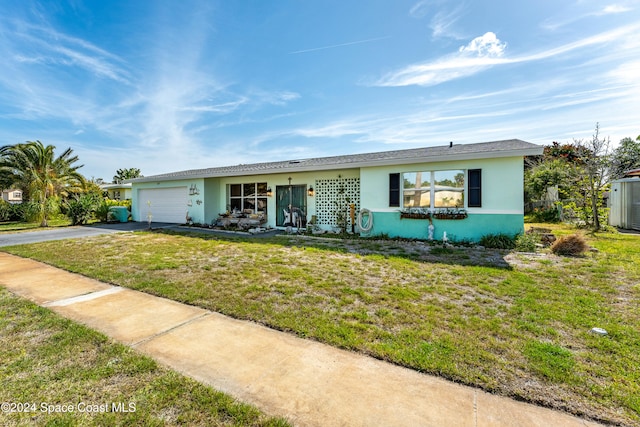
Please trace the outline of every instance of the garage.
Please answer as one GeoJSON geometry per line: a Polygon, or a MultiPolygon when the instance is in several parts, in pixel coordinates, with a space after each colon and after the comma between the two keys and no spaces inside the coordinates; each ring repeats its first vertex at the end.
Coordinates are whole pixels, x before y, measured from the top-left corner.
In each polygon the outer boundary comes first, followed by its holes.
{"type": "Polygon", "coordinates": [[[181,187],[142,189],[138,189],[138,217],[140,221],[147,221],[149,213],[152,215],[152,222],[181,223],[186,223],[188,187],[181,187]]]}

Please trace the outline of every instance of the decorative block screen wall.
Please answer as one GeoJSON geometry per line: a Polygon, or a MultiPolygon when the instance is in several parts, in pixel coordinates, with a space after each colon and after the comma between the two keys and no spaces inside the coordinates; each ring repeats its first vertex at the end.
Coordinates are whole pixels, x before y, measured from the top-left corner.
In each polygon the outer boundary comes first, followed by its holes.
{"type": "Polygon", "coordinates": [[[316,213],[318,225],[336,225],[335,214],[333,213],[337,207],[334,201],[339,199],[344,200],[344,197],[348,197],[351,203],[355,203],[356,216],[360,209],[360,178],[339,178],[337,179],[323,179],[315,181],[316,213]]]}

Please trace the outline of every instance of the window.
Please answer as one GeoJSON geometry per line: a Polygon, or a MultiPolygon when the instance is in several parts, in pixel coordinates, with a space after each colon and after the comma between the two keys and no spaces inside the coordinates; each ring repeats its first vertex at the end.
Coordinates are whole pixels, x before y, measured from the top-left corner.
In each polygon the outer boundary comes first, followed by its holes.
{"type": "Polygon", "coordinates": [[[472,169],[468,171],[468,185],[469,194],[468,207],[482,207],[481,198],[481,169],[472,169]]]}
{"type": "Polygon", "coordinates": [[[400,173],[393,173],[389,175],[389,207],[400,207],[400,173]]]}
{"type": "Polygon", "coordinates": [[[464,207],[464,171],[460,170],[452,170],[450,171],[438,171],[434,172],[434,208],[460,208],[464,207]]]}
{"type": "MultiPolygon", "coordinates": [[[[465,182],[465,174],[463,170],[447,170],[443,171],[428,171],[408,172],[402,174],[402,183],[403,208],[463,208],[465,204],[464,196],[465,182]]],[[[390,196],[392,186],[390,178],[390,196]]]]}
{"type": "Polygon", "coordinates": [[[403,207],[407,208],[414,207],[424,207],[429,208],[431,203],[431,172],[412,172],[403,174],[403,207]]]}
{"type": "Polygon", "coordinates": [[[266,212],[267,200],[267,183],[247,183],[243,184],[233,184],[229,185],[229,206],[231,211],[237,211],[251,213],[266,212]]]}

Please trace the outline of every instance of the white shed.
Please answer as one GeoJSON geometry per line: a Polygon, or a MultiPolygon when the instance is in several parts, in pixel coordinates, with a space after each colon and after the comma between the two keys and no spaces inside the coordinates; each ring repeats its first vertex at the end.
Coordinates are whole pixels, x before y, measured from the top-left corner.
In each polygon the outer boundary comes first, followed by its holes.
{"type": "Polygon", "coordinates": [[[620,179],[612,182],[610,194],[610,205],[609,224],[616,227],[627,229],[640,230],[640,177],[633,177],[620,179]]]}

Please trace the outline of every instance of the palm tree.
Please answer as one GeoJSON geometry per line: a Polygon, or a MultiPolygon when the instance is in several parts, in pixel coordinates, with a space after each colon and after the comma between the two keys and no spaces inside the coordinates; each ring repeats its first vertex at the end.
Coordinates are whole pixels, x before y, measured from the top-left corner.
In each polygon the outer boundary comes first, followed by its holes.
{"type": "Polygon", "coordinates": [[[8,145],[0,148],[0,186],[19,186],[30,202],[34,202],[38,209],[38,216],[41,221],[41,226],[46,228],[49,214],[55,204],[56,197],[60,196],[65,197],[71,192],[81,190],[85,185],[85,178],[76,171],[84,165],[73,165],[79,160],[70,147],[56,158],[54,154],[55,146],[50,145],[44,146],[39,140],[34,142],[28,141],[22,144],[8,145]]]}

